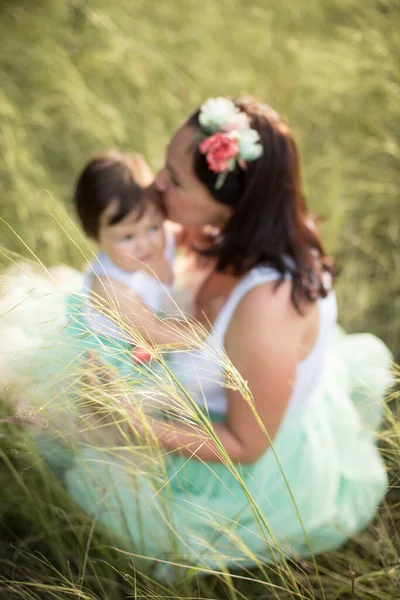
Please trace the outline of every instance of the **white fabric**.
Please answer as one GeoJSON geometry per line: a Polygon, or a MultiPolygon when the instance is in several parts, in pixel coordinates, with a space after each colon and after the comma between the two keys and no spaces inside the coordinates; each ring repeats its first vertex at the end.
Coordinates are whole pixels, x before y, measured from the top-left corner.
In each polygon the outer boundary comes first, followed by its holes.
{"type": "MultiPolygon", "coordinates": [[[[163,310],[172,291],[172,285],[163,284],[156,277],[141,271],[124,271],[113,262],[106,253],[100,252],[89,266],[85,275],[83,293],[87,296],[87,300],[84,314],[86,323],[92,331],[117,338],[126,340],[127,336],[116,323],[94,308],[90,301],[90,297],[94,278],[101,277],[118,281],[140,296],[146,304],[153,312],[157,313],[163,310]]],[[[175,241],[172,234],[166,231],[166,244],[164,255],[172,270],[175,251],[175,241]]]]}
{"type": "MultiPolygon", "coordinates": [[[[224,415],[227,411],[227,395],[224,387],[224,338],[233,314],[243,297],[252,289],[266,282],[280,279],[280,273],[273,268],[265,267],[255,267],[237,284],[215,322],[211,333],[202,349],[189,352],[177,353],[174,357],[173,370],[179,380],[196,403],[214,413],[224,415]]],[[[289,410],[302,407],[312,402],[320,387],[337,316],[336,296],[331,292],[327,298],[318,300],[319,316],[319,332],[313,349],[307,358],[298,365],[297,371],[289,404],[289,410]]]]}

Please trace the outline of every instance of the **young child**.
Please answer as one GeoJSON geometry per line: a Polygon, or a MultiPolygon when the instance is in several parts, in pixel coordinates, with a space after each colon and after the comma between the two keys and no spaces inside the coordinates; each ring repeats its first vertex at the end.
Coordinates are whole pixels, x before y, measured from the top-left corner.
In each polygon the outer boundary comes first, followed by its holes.
{"type": "MultiPolygon", "coordinates": [[[[150,364],[153,346],[160,346],[164,349],[185,349],[199,346],[204,336],[201,329],[186,318],[177,306],[173,312],[181,315],[181,320],[167,316],[174,307],[172,298],[174,278],[175,236],[165,225],[166,216],[158,195],[150,186],[152,175],[144,159],[139,155],[132,156],[112,150],[94,156],[89,160],[77,180],[74,197],[75,207],[84,232],[94,241],[98,249],[97,255],[87,268],[84,279],[83,302],[78,310],[78,320],[85,325],[81,338],[84,345],[85,337],[91,344],[98,335],[99,343],[91,347],[100,361],[113,366],[128,390],[135,389],[135,402],[149,412],[167,407],[172,412],[171,400],[165,402],[168,395],[155,380],[165,378],[165,374],[158,364],[150,364]]],[[[94,403],[92,418],[87,410],[88,419],[98,420],[100,413],[102,443],[112,444],[118,442],[118,431],[113,425],[113,416],[101,414],[102,407],[94,403]]],[[[91,426],[91,438],[96,428],[91,426]]]]}
{"type": "Polygon", "coordinates": [[[98,405],[89,410],[89,404],[82,407],[88,419],[84,428],[75,403],[81,406],[81,372],[89,365],[88,356],[90,352],[114,369],[129,391],[135,390],[135,403],[150,411],[165,407],[167,397],[161,383],[166,380],[165,371],[157,364],[150,363],[153,345],[172,346],[180,349],[200,345],[202,332],[175,309],[181,320],[166,316],[174,306],[171,294],[174,278],[175,238],[165,226],[165,215],[157,194],[149,187],[153,176],[141,155],[129,156],[116,151],[109,151],[90,158],[77,180],[74,196],[75,205],[83,230],[96,243],[98,251],[83,277],[76,270],[61,266],[42,272],[37,265],[22,264],[4,274],[0,283],[0,329],[6,342],[0,354],[0,386],[9,387],[12,418],[19,419],[26,423],[40,447],[39,453],[57,469],[70,459],[65,440],[80,441],[112,445],[120,440],[118,430],[114,426],[114,416],[100,417],[101,427],[98,431],[90,419],[98,421],[98,405]],[[42,430],[42,423],[49,423],[48,428],[42,430]]]}
{"type": "MultiPolygon", "coordinates": [[[[148,186],[153,178],[145,160],[139,155],[130,156],[113,150],[93,156],[86,165],[77,180],[74,198],[76,208],[83,230],[98,246],[98,254],[86,272],[84,290],[88,299],[85,310],[85,320],[90,330],[137,344],[137,334],[151,344],[173,344],[188,345],[188,323],[171,318],[160,318],[171,305],[171,294],[174,277],[173,266],[175,251],[174,235],[164,227],[165,214],[157,193],[148,186]]],[[[136,347],[138,361],[147,357],[147,353],[136,347]]]]}

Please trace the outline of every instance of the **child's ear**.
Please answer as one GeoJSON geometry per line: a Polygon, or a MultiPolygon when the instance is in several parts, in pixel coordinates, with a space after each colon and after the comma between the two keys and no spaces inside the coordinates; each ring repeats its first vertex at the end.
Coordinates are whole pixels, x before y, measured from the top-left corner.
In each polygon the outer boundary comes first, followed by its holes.
{"type": "Polygon", "coordinates": [[[131,155],[130,155],[132,171],[135,180],[140,186],[145,187],[149,186],[153,182],[154,176],[146,160],[142,154],[136,153],[131,155]]]}

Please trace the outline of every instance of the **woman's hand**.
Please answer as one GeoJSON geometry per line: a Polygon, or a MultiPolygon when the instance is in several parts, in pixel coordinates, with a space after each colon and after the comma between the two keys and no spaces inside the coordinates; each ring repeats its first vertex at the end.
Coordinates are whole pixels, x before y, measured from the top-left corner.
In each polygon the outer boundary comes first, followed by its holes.
{"type": "MultiPolygon", "coordinates": [[[[91,390],[105,392],[115,400],[123,405],[128,403],[126,396],[116,381],[116,377],[112,370],[109,366],[102,363],[94,352],[88,352],[87,357],[86,367],[83,378],[84,385],[91,390]]],[[[94,405],[102,405],[102,402],[92,399],[94,405]]]]}
{"type": "Polygon", "coordinates": [[[133,409],[130,398],[116,379],[112,369],[102,363],[94,353],[90,351],[88,355],[85,373],[83,380],[86,389],[85,400],[85,416],[87,427],[84,440],[93,443],[94,439],[101,447],[129,444],[133,436],[153,445],[159,445],[169,451],[179,451],[192,456],[198,453],[211,460],[218,460],[219,450],[201,428],[178,422],[169,423],[146,416],[141,412],[133,409]]]}
{"type": "Polygon", "coordinates": [[[127,440],[127,436],[138,436],[143,428],[140,416],[133,410],[131,398],[120,383],[110,367],[101,362],[94,352],[89,352],[87,358],[84,374],[82,379],[83,387],[83,411],[90,433],[96,427],[96,433],[101,442],[107,445],[118,444],[127,440]]]}

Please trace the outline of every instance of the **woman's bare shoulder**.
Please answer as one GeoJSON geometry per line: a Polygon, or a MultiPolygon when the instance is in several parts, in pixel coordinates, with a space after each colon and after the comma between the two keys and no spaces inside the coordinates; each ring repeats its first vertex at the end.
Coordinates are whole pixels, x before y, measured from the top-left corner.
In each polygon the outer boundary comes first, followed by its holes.
{"type": "Polygon", "coordinates": [[[262,321],[278,318],[296,318],[299,313],[295,308],[292,301],[292,284],[291,280],[286,280],[281,283],[277,284],[277,281],[267,281],[256,286],[247,292],[240,301],[233,315],[233,320],[245,318],[255,322],[261,319],[262,321]]]}
{"type": "Polygon", "coordinates": [[[240,345],[244,347],[258,344],[260,351],[273,352],[280,350],[283,354],[287,351],[298,353],[298,359],[302,360],[307,354],[307,346],[312,346],[318,331],[318,312],[316,303],[301,303],[300,310],[294,305],[292,298],[292,280],[286,280],[277,286],[276,282],[267,282],[253,288],[242,298],[233,315],[226,334],[226,350],[230,353],[232,347],[240,345]]]}
{"type": "Polygon", "coordinates": [[[304,327],[302,316],[292,303],[292,283],[288,279],[277,286],[275,281],[266,282],[251,289],[241,300],[232,316],[226,335],[226,343],[228,351],[230,345],[241,343],[255,343],[257,339],[263,344],[276,343],[277,338],[284,343],[286,339],[301,339],[304,327]]]}

